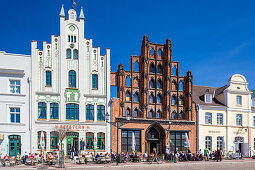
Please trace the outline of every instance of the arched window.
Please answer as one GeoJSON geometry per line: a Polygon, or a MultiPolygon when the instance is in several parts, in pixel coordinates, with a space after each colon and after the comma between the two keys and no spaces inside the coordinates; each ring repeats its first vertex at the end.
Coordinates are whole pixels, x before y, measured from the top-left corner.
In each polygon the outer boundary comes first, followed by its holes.
{"type": "Polygon", "coordinates": [[[177,96],[173,95],[171,101],[172,105],[176,105],[176,97],[177,96]]]}
{"type": "Polygon", "coordinates": [[[156,114],[156,117],[157,119],[160,118],[160,110],[158,110],[156,114]]]}
{"type": "Polygon", "coordinates": [[[152,118],[153,116],[153,112],[152,108],[149,112],[149,118],[152,118]]]}
{"type": "Polygon", "coordinates": [[[179,96],[179,105],[183,105],[183,96],[179,96]]]}
{"type": "Polygon", "coordinates": [[[150,53],[152,55],[154,55],[155,51],[153,48],[151,48],[150,53]]]}
{"type": "Polygon", "coordinates": [[[126,118],[128,116],[130,116],[130,108],[128,108],[130,107],[126,108],[125,114],[126,118]]]}
{"type": "Polygon", "coordinates": [[[159,78],[157,81],[157,88],[160,89],[162,88],[162,82],[159,78]]]}
{"type": "Polygon", "coordinates": [[[57,103],[50,103],[50,119],[58,119],[59,117],[59,104],[57,103]]]}
{"type": "Polygon", "coordinates": [[[138,96],[138,92],[135,92],[133,97],[133,101],[136,102],[138,102],[139,101],[138,96]]]}
{"type": "Polygon", "coordinates": [[[51,132],[50,133],[50,149],[58,149],[58,139],[59,141],[58,137],[59,135],[57,131],[53,131],[51,132]]]}
{"type": "Polygon", "coordinates": [[[183,91],[183,82],[181,80],[179,83],[179,91],[183,91]]]}
{"type": "Polygon", "coordinates": [[[37,140],[38,145],[38,149],[41,149],[41,142],[40,144],[41,140],[41,136],[44,136],[44,146],[45,144],[44,149],[48,148],[46,147],[47,145],[47,141],[46,143],[47,139],[46,141],[47,135],[48,134],[44,131],[38,131],[37,134],[38,139],[37,140]]]}
{"type": "Polygon", "coordinates": [[[130,86],[131,82],[130,84],[131,79],[130,81],[130,76],[127,76],[126,79],[126,86],[130,86]]]}
{"type": "Polygon", "coordinates": [[[39,102],[38,105],[38,119],[47,119],[47,107],[45,102],[39,102]]]}
{"type": "Polygon", "coordinates": [[[157,68],[157,72],[158,74],[162,74],[162,65],[160,63],[157,68]]]}
{"type": "Polygon", "coordinates": [[[69,87],[77,88],[76,87],[76,72],[74,70],[70,70],[69,73],[69,87]]]}
{"type": "Polygon", "coordinates": [[[100,121],[105,121],[105,106],[103,105],[98,105],[97,108],[97,120],[100,121]]]}
{"type": "Polygon", "coordinates": [[[138,113],[138,109],[136,107],[134,110],[133,117],[137,117],[138,113]]]}
{"type": "Polygon", "coordinates": [[[172,76],[176,76],[177,72],[176,71],[176,67],[175,65],[172,69],[172,76]]]}
{"type": "Polygon", "coordinates": [[[66,57],[67,59],[71,59],[71,49],[66,49],[66,57]]]}
{"type": "Polygon", "coordinates": [[[98,150],[105,150],[105,133],[99,132],[101,133],[97,133],[97,142],[98,150]]]}
{"type": "Polygon", "coordinates": [[[98,89],[98,75],[96,74],[92,74],[92,89],[98,89]]]}
{"type": "Polygon", "coordinates": [[[155,88],[155,85],[154,80],[155,79],[151,78],[150,82],[149,85],[150,83],[150,88],[155,88]]]}
{"type": "Polygon", "coordinates": [[[177,84],[175,80],[173,80],[172,83],[172,90],[177,90],[177,84]]]}
{"type": "Polygon", "coordinates": [[[129,90],[127,90],[126,93],[126,101],[131,101],[131,94],[129,90]]]}
{"type": "Polygon", "coordinates": [[[149,97],[149,103],[154,103],[154,95],[151,93],[149,97]]]}
{"type": "Polygon", "coordinates": [[[171,119],[175,119],[176,112],[174,110],[171,114],[171,119]]]}
{"type": "Polygon", "coordinates": [[[134,70],[135,72],[139,72],[139,65],[137,60],[134,64],[134,70]]]}
{"type": "Polygon", "coordinates": [[[151,63],[150,66],[150,73],[155,73],[155,67],[154,63],[151,63]]]}
{"type": "Polygon", "coordinates": [[[159,93],[157,96],[157,103],[161,103],[161,95],[159,93]]]}
{"type": "Polygon", "coordinates": [[[181,119],[182,119],[183,112],[182,110],[179,114],[178,118],[181,119]]]}
{"type": "Polygon", "coordinates": [[[162,52],[160,48],[158,51],[158,55],[161,56],[162,54],[162,52]]]}
{"type": "Polygon", "coordinates": [[[86,106],[86,120],[94,121],[94,105],[89,104],[87,105],[86,106]]]}
{"type": "Polygon", "coordinates": [[[73,51],[73,59],[78,59],[78,51],[79,50],[75,49],[73,51]]]}
{"type": "Polygon", "coordinates": [[[79,120],[79,106],[80,105],[76,104],[70,103],[72,104],[66,104],[66,119],[69,120],[79,120]]]}
{"type": "Polygon", "coordinates": [[[94,148],[94,133],[90,132],[87,132],[86,135],[86,149],[89,149],[90,150],[94,148]]]}

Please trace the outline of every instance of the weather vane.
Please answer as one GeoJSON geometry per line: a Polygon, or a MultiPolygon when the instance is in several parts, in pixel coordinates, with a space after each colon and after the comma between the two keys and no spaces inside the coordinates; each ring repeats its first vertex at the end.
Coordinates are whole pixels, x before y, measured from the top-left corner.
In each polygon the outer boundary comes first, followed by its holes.
{"type": "Polygon", "coordinates": [[[74,5],[78,7],[79,5],[73,0],[71,0],[72,4],[72,8],[74,8],[74,5]]]}

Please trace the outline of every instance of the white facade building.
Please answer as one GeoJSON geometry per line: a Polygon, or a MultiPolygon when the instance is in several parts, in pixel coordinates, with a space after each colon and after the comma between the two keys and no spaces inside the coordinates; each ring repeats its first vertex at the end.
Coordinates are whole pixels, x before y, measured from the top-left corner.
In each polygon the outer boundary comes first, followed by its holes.
{"type": "Polygon", "coordinates": [[[4,154],[8,154],[11,156],[16,156],[18,153],[23,154],[30,151],[30,127],[29,119],[30,121],[29,109],[30,83],[31,57],[27,55],[13,54],[6,53],[2,51],[0,53],[0,118],[0,153],[4,154]]]}
{"type": "Polygon", "coordinates": [[[62,6],[60,14],[60,36],[51,35],[51,43],[43,42],[43,50],[38,50],[36,41],[32,41],[31,49],[32,63],[32,131],[32,152],[40,152],[40,136],[43,130],[45,136],[46,148],[47,151],[57,150],[58,140],[57,135],[54,131],[56,127],[63,127],[67,126],[72,128],[73,132],[69,134],[64,142],[65,153],[69,156],[72,146],[77,151],[91,152],[95,150],[98,152],[110,152],[110,125],[105,120],[106,112],[110,113],[110,109],[108,105],[110,98],[110,49],[107,49],[105,55],[100,55],[100,47],[92,47],[92,39],[88,39],[84,38],[84,25],[85,19],[82,7],[78,20],[76,11],[73,9],[68,10],[68,18],[65,17],[64,7],[62,6]]]}

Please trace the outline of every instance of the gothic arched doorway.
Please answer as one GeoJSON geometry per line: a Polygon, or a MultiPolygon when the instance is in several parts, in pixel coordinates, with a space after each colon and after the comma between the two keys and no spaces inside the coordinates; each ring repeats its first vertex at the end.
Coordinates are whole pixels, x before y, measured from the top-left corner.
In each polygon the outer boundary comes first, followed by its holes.
{"type": "Polygon", "coordinates": [[[148,127],[146,131],[145,138],[147,142],[146,145],[146,151],[149,155],[150,154],[152,153],[154,149],[156,149],[158,154],[160,154],[164,153],[165,147],[165,131],[164,129],[159,123],[155,122],[148,127]]]}

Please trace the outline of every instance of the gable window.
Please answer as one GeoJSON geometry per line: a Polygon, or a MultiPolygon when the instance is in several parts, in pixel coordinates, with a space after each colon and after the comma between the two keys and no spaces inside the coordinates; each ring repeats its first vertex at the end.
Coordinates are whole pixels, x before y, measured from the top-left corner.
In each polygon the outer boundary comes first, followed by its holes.
{"type": "Polygon", "coordinates": [[[98,105],[97,108],[97,120],[102,121],[106,120],[105,119],[105,106],[103,105],[98,105]]]}
{"type": "Polygon", "coordinates": [[[97,74],[93,74],[92,77],[92,89],[98,89],[98,75],[97,74]]]}
{"type": "Polygon", "coordinates": [[[150,66],[150,73],[155,73],[155,68],[154,63],[151,63],[150,66]]]}
{"type": "Polygon", "coordinates": [[[156,113],[156,118],[159,119],[160,117],[160,111],[159,109],[156,113]]]}
{"type": "Polygon", "coordinates": [[[212,113],[205,113],[205,124],[212,124],[212,113]]]}
{"type": "Polygon", "coordinates": [[[171,114],[171,119],[175,119],[176,111],[173,111],[171,114]]]}
{"type": "Polygon", "coordinates": [[[153,112],[152,108],[149,112],[149,118],[152,118],[153,116],[153,112]]]}
{"type": "Polygon", "coordinates": [[[79,120],[79,105],[77,104],[73,104],[74,103],[70,104],[66,104],[66,119],[69,120],[79,120]]]}
{"type": "Polygon", "coordinates": [[[211,96],[211,94],[205,94],[205,103],[212,103],[211,96]]]}
{"type": "Polygon", "coordinates": [[[174,94],[171,99],[171,103],[172,105],[176,105],[176,96],[174,94]]]}
{"type": "Polygon", "coordinates": [[[138,98],[138,94],[139,93],[135,92],[133,97],[135,98],[133,98],[134,102],[138,102],[139,101],[138,98]]]}
{"type": "Polygon", "coordinates": [[[217,125],[223,125],[223,114],[221,113],[217,113],[217,125]]]}
{"type": "Polygon", "coordinates": [[[21,90],[21,85],[20,80],[10,80],[10,93],[16,94],[20,94],[21,93],[20,90],[21,92],[20,88],[21,90]]]}
{"type": "Polygon", "coordinates": [[[157,72],[158,74],[162,74],[162,67],[160,63],[157,68],[157,72]]]}
{"type": "Polygon", "coordinates": [[[159,93],[157,96],[157,103],[161,103],[161,95],[159,93]]]}
{"type": "Polygon", "coordinates": [[[126,101],[131,101],[131,95],[129,90],[127,90],[126,93],[126,101]]]}
{"type": "Polygon", "coordinates": [[[89,104],[87,105],[86,106],[86,120],[94,121],[94,105],[89,104]]]}
{"type": "Polygon", "coordinates": [[[70,70],[72,71],[69,71],[69,87],[77,88],[76,87],[76,72],[74,70],[70,70]]]}
{"type": "Polygon", "coordinates": [[[162,83],[160,79],[157,81],[157,88],[160,89],[162,88],[162,83]]]}
{"type": "Polygon", "coordinates": [[[242,126],[242,115],[240,114],[236,114],[236,125],[238,126],[242,126]]]}
{"type": "Polygon", "coordinates": [[[71,59],[71,49],[66,49],[66,57],[67,59],[71,59]]]}
{"type": "Polygon", "coordinates": [[[78,59],[78,51],[79,50],[75,49],[73,51],[73,59],[78,59]]]}
{"type": "Polygon", "coordinates": [[[50,119],[58,119],[59,117],[59,104],[57,103],[50,103],[50,119]]]}
{"type": "Polygon", "coordinates": [[[134,64],[134,72],[139,72],[139,65],[137,60],[134,64]]]}
{"type": "Polygon", "coordinates": [[[238,105],[242,105],[242,96],[236,96],[236,104],[238,105]]]}
{"type": "Polygon", "coordinates": [[[47,115],[46,112],[47,114],[46,109],[47,111],[46,103],[44,102],[39,102],[38,105],[38,119],[47,119],[47,115]]]}
{"type": "Polygon", "coordinates": [[[175,65],[172,69],[172,76],[176,76],[177,72],[176,74],[176,67],[175,65]]]}
{"type": "Polygon", "coordinates": [[[152,78],[149,83],[150,84],[150,88],[155,88],[154,81],[154,79],[152,78]]]}
{"type": "Polygon", "coordinates": [[[206,148],[211,151],[212,149],[212,137],[210,136],[206,136],[205,139],[205,148],[206,148]]]}
{"type": "Polygon", "coordinates": [[[50,71],[46,71],[46,86],[52,86],[52,72],[50,71]]]}
{"type": "Polygon", "coordinates": [[[154,95],[152,94],[150,94],[149,99],[149,103],[154,103],[154,95]]]}
{"type": "Polygon", "coordinates": [[[137,117],[138,113],[138,109],[136,107],[134,110],[133,117],[137,117]]]}
{"type": "Polygon", "coordinates": [[[179,91],[183,91],[183,82],[181,80],[179,83],[179,91]]]}
{"type": "Polygon", "coordinates": [[[10,122],[13,123],[20,123],[20,108],[10,108],[10,122]]]}
{"type": "Polygon", "coordinates": [[[128,108],[130,107],[126,108],[125,115],[126,117],[130,116],[130,108],[128,108]]]}

